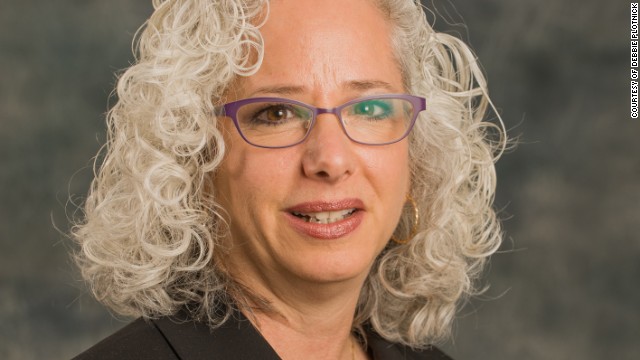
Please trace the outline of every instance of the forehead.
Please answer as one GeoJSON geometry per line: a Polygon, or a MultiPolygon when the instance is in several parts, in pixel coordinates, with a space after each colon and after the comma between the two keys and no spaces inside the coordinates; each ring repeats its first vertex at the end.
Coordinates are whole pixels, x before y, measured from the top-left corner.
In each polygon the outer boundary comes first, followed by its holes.
{"type": "Polygon", "coordinates": [[[257,73],[242,80],[243,87],[249,90],[271,85],[301,86],[308,91],[316,90],[329,91],[331,87],[340,87],[344,84],[358,82],[385,82],[401,88],[401,73],[391,45],[391,25],[380,9],[369,0],[273,0],[270,5],[269,15],[261,31],[264,40],[265,50],[263,62],[257,73]]]}

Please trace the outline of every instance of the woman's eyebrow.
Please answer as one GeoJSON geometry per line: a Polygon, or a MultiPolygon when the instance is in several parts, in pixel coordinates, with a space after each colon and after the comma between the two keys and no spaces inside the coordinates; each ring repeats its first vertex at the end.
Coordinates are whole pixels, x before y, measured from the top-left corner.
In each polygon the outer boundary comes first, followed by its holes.
{"type": "Polygon", "coordinates": [[[273,94],[286,96],[287,95],[291,95],[303,93],[305,92],[305,88],[302,86],[278,85],[268,86],[260,87],[250,93],[248,97],[252,97],[258,94],[273,94]]]}
{"type": "MultiPolygon", "coordinates": [[[[268,86],[263,86],[256,89],[249,94],[248,97],[253,97],[260,94],[270,94],[284,96],[296,95],[304,93],[308,90],[304,86],[294,85],[272,85],[268,86]]],[[[350,81],[344,82],[340,85],[345,89],[360,92],[375,89],[383,89],[392,92],[399,90],[395,88],[389,83],[381,80],[352,80],[350,81]]]]}
{"type": "Polygon", "coordinates": [[[391,92],[398,91],[391,84],[385,81],[379,80],[354,80],[343,83],[343,87],[351,90],[360,91],[364,91],[373,89],[377,89],[381,88],[391,92]]]}

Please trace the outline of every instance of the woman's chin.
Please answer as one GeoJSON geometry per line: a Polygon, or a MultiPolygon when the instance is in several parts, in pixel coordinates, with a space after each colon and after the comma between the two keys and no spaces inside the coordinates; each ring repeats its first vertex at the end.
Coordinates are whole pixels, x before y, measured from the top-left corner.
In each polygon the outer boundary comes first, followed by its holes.
{"type": "Polygon", "coordinates": [[[363,279],[367,276],[376,257],[384,247],[384,241],[372,241],[376,237],[367,232],[365,226],[361,226],[355,231],[345,236],[329,240],[325,239],[321,240],[306,236],[302,236],[294,231],[279,239],[286,239],[287,247],[278,246],[276,252],[280,254],[274,260],[286,269],[289,273],[302,280],[320,284],[363,279]]]}
{"type": "Polygon", "coordinates": [[[330,284],[340,282],[348,282],[357,279],[363,279],[369,271],[372,259],[359,258],[350,254],[346,254],[342,256],[339,253],[326,256],[305,256],[292,259],[290,270],[295,276],[303,281],[318,284],[330,284]]]}

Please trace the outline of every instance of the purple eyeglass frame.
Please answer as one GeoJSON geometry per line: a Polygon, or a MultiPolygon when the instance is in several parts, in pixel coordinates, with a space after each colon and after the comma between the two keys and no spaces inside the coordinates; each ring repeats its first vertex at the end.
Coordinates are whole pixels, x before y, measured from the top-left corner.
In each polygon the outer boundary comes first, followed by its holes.
{"type": "Polygon", "coordinates": [[[305,141],[315,124],[318,115],[323,114],[332,114],[337,117],[346,136],[352,141],[359,144],[374,146],[378,146],[392,144],[400,141],[406,137],[411,131],[420,112],[425,110],[426,106],[426,99],[422,97],[405,94],[384,94],[362,97],[352,100],[333,108],[321,108],[298,101],[285,98],[271,97],[261,97],[249,98],[227,103],[217,109],[216,115],[226,116],[231,118],[238,132],[245,142],[257,147],[277,149],[291,147],[299,144],[305,141]],[[241,131],[237,118],[237,112],[242,106],[257,102],[280,102],[300,106],[308,109],[312,111],[312,119],[306,134],[301,140],[292,144],[283,146],[269,146],[256,144],[249,141],[241,131]],[[409,101],[413,106],[413,115],[410,123],[405,133],[399,139],[389,142],[372,144],[355,140],[348,133],[340,113],[346,107],[359,102],[376,99],[401,99],[409,101]]]}

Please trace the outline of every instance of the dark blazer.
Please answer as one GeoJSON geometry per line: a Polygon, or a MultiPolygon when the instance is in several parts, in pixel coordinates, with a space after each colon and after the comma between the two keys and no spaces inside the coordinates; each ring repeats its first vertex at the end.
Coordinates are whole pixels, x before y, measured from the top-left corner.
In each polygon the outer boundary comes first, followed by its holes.
{"type": "MultiPolygon", "coordinates": [[[[206,324],[189,320],[182,320],[176,317],[144,321],[140,319],[136,320],[73,359],[82,360],[98,359],[103,360],[175,360],[179,359],[253,360],[279,360],[280,358],[268,343],[243,315],[238,312],[220,327],[211,332],[206,324]]],[[[376,360],[393,360],[397,359],[418,360],[452,360],[435,346],[418,352],[406,346],[390,343],[372,332],[367,334],[369,356],[376,360]]]]}

